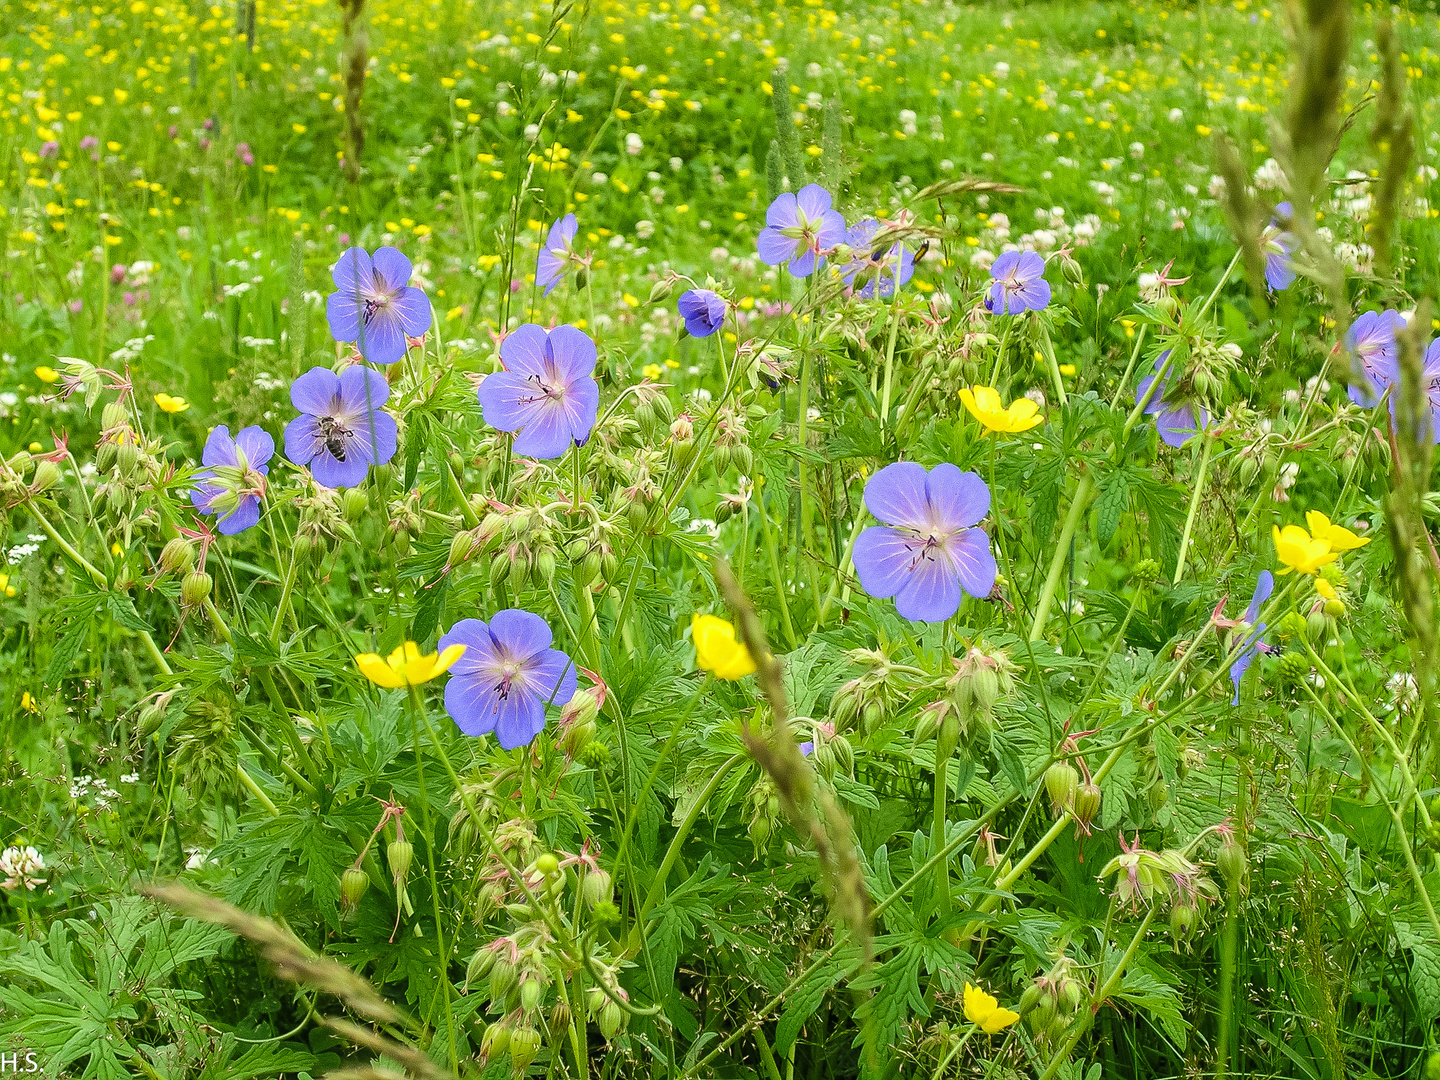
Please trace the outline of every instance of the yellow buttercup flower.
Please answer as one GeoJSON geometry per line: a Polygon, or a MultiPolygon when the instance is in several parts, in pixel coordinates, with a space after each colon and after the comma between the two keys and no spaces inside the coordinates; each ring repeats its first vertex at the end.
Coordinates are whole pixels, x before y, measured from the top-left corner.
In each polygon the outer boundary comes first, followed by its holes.
{"type": "Polygon", "coordinates": [[[1369,543],[1372,538],[1359,536],[1345,527],[1333,524],[1327,516],[1317,511],[1308,511],[1305,517],[1311,534],[1317,539],[1324,539],[1331,549],[1338,552],[1355,549],[1369,543]]]}
{"type": "Polygon", "coordinates": [[[980,988],[966,982],[963,993],[964,1011],[966,1019],[975,1024],[986,1034],[995,1034],[1010,1026],[1020,1019],[1019,1013],[999,1006],[997,999],[980,988]]]}
{"type": "Polygon", "coordinates": [[[1008,433],[1024,432],[1044,422],[1044,417],[1038,415],[1038,407],[1034,401],[1023,397],[1015,400],[1007,407],[1003,406],[997,390],[991,386],[977,385],[961,390],[959,395],[967,410],[984,426],[990,431],[1008,433]]]}
{"type": "Polygon", "coordinates": [[[20,703],[22,711],[34,713],[39,713],[38,705],[35,700],[27,691],[22,694],[22,698],[20,703]]]}
{"type": "Polygon", "coordinates": [[[1273,538],[1278,558],[1286,567],[1278,572],[1282,575],[1295,571],[1312,575],[1317,574],[1321,567],[1333,561],[1338,557],[1338,552],[1332,551],[1328,540],[1314,538],[1305,529],[1295,525],[1287,525],[1283,530],[1277,526],[1273,528],[1273,538]]]}
{"type": "Polygon", "coordinates": [[[190,403],[182,397],[174,396],[164,393],[158,393],[153,396],[157,406],[166,413],[175,414],[190,409],[190,403]]]}
{"type": "Polygon", "coordinates": [[[1314,583],[1316,593],[1324,599],[1328,601],[1334,601],[1339,599],[1338,593],[1330,582],[1321,577],[1317,577],[1314,583]]]}
{"type": "Polygon", "coordinates": [[[42,381],[48,384],[56,382],[60,377],[60,373],[56,370],[47,366],[39,366],[34,369],[35,375],[42,381]]]}
{"type": "Polygon", "coordinates": [[[449,647],[439,654],[421,655],[416,642],[406,642],[385,658],[373,653],[356,655],[355,660],[362,674],[373,683],[386,688],[397,688],[425,683],[448,670],[466,652],[466,646],[458,644],[449,647]]]}
{"type": "Polygon", "coordinates": [[[756,671],[756,665],[746,645],[737,641],[734,625],[713,615],[696,615],[692,616],[692,642],[696,649],[698,666],[725,680],[737,680],[756,671]]]}

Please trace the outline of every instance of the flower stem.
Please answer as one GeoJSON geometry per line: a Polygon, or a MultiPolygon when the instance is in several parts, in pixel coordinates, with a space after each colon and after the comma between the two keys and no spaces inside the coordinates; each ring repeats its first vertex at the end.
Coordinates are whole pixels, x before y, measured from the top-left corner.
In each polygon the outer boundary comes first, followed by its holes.
{"type": "Polygon", "coordinates": [[[1081,516],[1088,508],[1094,488],[1094,483],[1091,474],[1087,472],[1081,477],[1074,495],[1051,561],[1037,606],[1028,639],[1032,642],[1041,640],[1065,563],[1081,516]]]}
{"type": "Polygon", "coordinates": [[[899,322],[898,291],[890,306],[890,329],[886,351],[879,423],[882,433],[887,425],[892,386],[894,354],[898,335],[899,322]]]}
{"type": "MultiPolygon", "coordinates": [[[[782,619],[791,650],[798,646],[798,642],[791,618],[775,539],[766,510],[764,491],[760,490],[755,501],[760,516],[761,526],[772,573],[772,582],[780,607],[782,619]]],[[[763,477],[757,477],[757,481],[763,480],[763,477]]]]}
{"type": "Polygon", "coordinates": [[[1183,577],[1188,549],[1199,504],[1205,488],[1209,463],[1214,441],[1213,429],[1204,435],[1198,473],[1193,485],[1192,495],[1180,543],[1179,552],[1172,584],[1177,586],[1183,577]]]}
{"type": "Polygon", "coordinates": [[[445,471],[447,483],[468,528],[475,528],[479,523],[479,519],[466,497],[463,489],[452,467],[447,455],[441,455],[445,471]]]}
{"type": "MultiPolygon", "coordinates": [[[[943,731],[937,733],[933,782],[933,817],[931,851],[943,850],[946,840],[946,804],[948,792],[948,764],[954,749],[954,739],[947,739],[943,731]]],[[[942,861],[937,868],[936,886],[937,890],[937,914],[942,918],[949,912],[948,858],[942,861]]]]}

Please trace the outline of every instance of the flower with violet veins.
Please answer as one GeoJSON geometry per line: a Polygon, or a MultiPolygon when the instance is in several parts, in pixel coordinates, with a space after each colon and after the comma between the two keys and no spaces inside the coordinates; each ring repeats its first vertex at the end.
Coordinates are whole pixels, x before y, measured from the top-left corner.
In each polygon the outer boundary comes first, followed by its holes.
{"type": "Polygon", "coordinates": [[[1381,312],[1365,312],[1354,321],[1346,335],[1346,345],[1351,357],[1352,366],[1349,378],[1348,394],[1352,402],[1364,408],[1375,408],[1382,394],[1396,382],[1397,333],[1405,328],[1404,318],[1397,311],[1388,309],[1381,312]]]}
{"type": "Polygon", "coordinates": [[[1288,230],[1294,215],[1292,203],[1286,201],[1277,205],[1270,223],[1262,233],[1259,242],[1260,249],[1265,257],[1264,275],[1268,286],[1272,291],[1284,291],[1294,282],[1296,275],[1291,264],[1292,255],[1298,245],[1297,237],[1288,230]]]}
{"type": "Polygon", "coordinates": [[[845,285],[853,287],[856,277],[862,275],[866,280],[860,291],[864,298],[874,298],[877,293],[882,297],[891,297],[899,286],[903,288],[914,276],[914,253],[898,242],[885,251],[873,249],[872,239],[882,226],[876,219],[864,219],[849,229],[845,242],[854,250],[854,258],[843,270],[845,285]]]}
{"type": "Polygon", "coordinates": [[[766,226],[757,236],[757,248],[760,259],[769,266],[787,262],[790,273],[801,278],[809,276],[824,262],[820,252],[837,246],[846,240],[846,227],[843,217],[833,209],[831,194],[818,185],[809,183],[797,193],[783,192],[771,204],[766,213],[766,226]]]}
{"type": "Polygon", "coordinates": [[[997,999],[980,988],[965,982],[963,996],[964,1014],[967,1020],[975,1024],[986,1034],[996,1034],[1013,1024],[1020,1019],[1019,1013],[999,1006],[997,999]]]}
{"type": "Polygon", "coordinates": [[[1038,415],[1038,405],[1028,398],[1017,398],[1007,407],[1003,406],[997,390],[990,386],[976,385],[959,391],[959,395],[966,408],[984,427],[993,432],[1018,433],[1026,431],[1044,422],[1044,417],[1038,415]]]}
{"type": "Polygon", "coordinates": [[[382,364],[393,364],[405,354],[407,336],[420,336],[430,328],[432,308],[429,299],[421,289],[407,285],[413,272],[410,261],[396,248],[379,247],[371,258],[361,247],[352,247],[343,252],[333,268],[332,278],[338,290],[327,297],[327,317],[333,337],[339,342],[355,342],[366,361],[382,364]]]}
{"type": "MultiPolygon", "coordinates": [[[[1184,446],[1195,434],[1209,425],[1209,414],[1203,407],[1165,399],[1169,378],[1168,373],[1155,390],[1144,410],[1144,415],[1154,416],[1157,430],[1161,439],[1166,445],[1177,448],[1184,446]],[[1199,420],[1198,426],[1196,421],[1197,413],[1199,420]]],[[[1137,404],[1144,399],[1170,354],[1170,350],[1165,350],[1155,360],[1154,367],[1157,374],[1148,376],[1136,384],[1135,399],[1137,404]]]]}
{"type": "Polygon", "coordinates": [[[1334,561],[1338,556],[1325,538],[1315,538],[1302,527],[1295,525],[1286,525],[1283,530],[1278,526],[1273,526],[1272,533],[1278,560],[1286,566],[1278,572],[1281,577],[1295,571],[1312,575],[1317,574],[1320,568],[1334,561]]]}
{"type": "Polygon", "coordinates": [[[881,469],[868,482],[863,493],[867,509],[885,525],[869,527],[859,535],[853,550],[853,563],[865,592],[876,598],[894,597],[898,614],[912,621],[943,622],[958,611],[963,592],[982,599],[989,596],[998,570],[985,531],[974,527],[989,512],[990,490],[975,472],[964,473],[954,464],[942,463],[929,472],[915,462],[898,462],[881,469]]]}
{"type": "Polygon", "coordinates": [[[992,282],[983,305],[992,313],[1020,314],[1027,310],[1041,311],[1050,303],[1051,287],[1044,277],[1045,264],[1043,258],[1033,250],[1003,252],[990,267],[992,282]]]}
{"type": "Polygon", "coordinates": [[[599,388],[593,375],[597,354],[593,339],[574,326],[564,325],[548,331],[535,324],[524,324],[505,337],[499,349],[505,370],[486,376],[477,392],[485,422],[498,430],[518,433],[513,452],[538,459],[560,458],[571,446],[583,446],[598,418],[599,388]]]}
{"type": "Polygon", "coordinates": [[[1232,705],[1239,705],[1241,680],[1259,652],[1274,652],[1273,648],[1263,641],[1266,623],[1257,623],[1260,607],[1273,594],[1274,578],[1270,571],[1262,571],[1258,576],[1251,600],[1242,619],[1234,621],[1222,618],[1219,614],[1223,608],[1224,599],[1217,606],[1211,620],[1218,626],[1227,629],[1244,626],[1248,631],[1242,645],[1242,651],[1229,670],[1235,690],[1232,705]]]}
{"type": "Polygon", "coordinates": [[[187,410],[192,406],[185,398],[162,393],[154,394],[154,400],[159,408],[167,414],[177,414],[187,410]]]}
{"type": "Polygon", "coordinates": [[[493,732],[502,748],[508,751],[528,744],[544,729],[547,704],[565,705],[575,695],[578,686],[576,666],[566,653],[550,647],[554,636],[544,618],[521,609],[508,609],[495,613],[488,623],[477,619],[462,619],[440,637],[439,647],[465,649],[465,656],[456,664],[445,690],[445,709],[465,735],[478,736],[493,732]]]}
{"type": "Polygon", "coordinates": [[[703,670],[712,672],[717,678],[733,681],[755,672],[756,665],[747,645],[736,640],[735,627],[729,622],[712,615],[692,615],[691,633],[697,656],[697,665],[703,670]]]}
{"type": "Polygon", "coordinates": [[[303,414],[288,423],[284,432],[285,456],[297,465],[309,467],[317,483],[330,488],[356,487],[364,481],[371,464],[386,464],[396,452],[398,431],[395,419],[380,409],[390,395],[386,379],[374,370],[356,365],[338,375],[329,369],[317,366],[298,378],[291,386],[292,404],[303,414]]]}
{"type": "Polygon", "coordinates": [[[686,332],[692,337],[701,338],[714,334],[723,324],[727,310],[726,301],[713,291],[706,289],[692,289],[682,293],[677,302],[677,310],[683,320],[686,332]]]}
{"type": "Polygon", "coordinates": [[[360,654],[354,657],[357,667],[369,681],[387,689],[420,685],[433,679],[451,668],[467,652],[464,645],[445,646],[442,638],[441,645],[444,650],[437,654],[421,655],[417,643],[410,641],[397,648],[385,659],[374,653],[360,654]]]}
{"type": "Polygon", "coordinates": [[[1306,515],[1306,521],[1310,533],[1314,538],[1325,541],[1333,551],[1340,552],[1358,548],[1370,543],[1372,538],[1359,536],[1347,528],[1332,523],[1326,515],[1318,511],[1309,511],[1306,515]]]}
{"type": "Polygon", "coordinates": [[[553,223],[538,254],[535,284],[543,288],[546,297],[557,287],[568,265],[578,261],[572,246],[573,241],[578,231],[578,222],[575,214],[571,213],[553,223]]]}
{"type": "MultiPolygon", "coordinates": [[[[1435,444],[1440,445],[1440,338],[1431,341],[1424,354],[1421,386],[1429,404],[1429,419],[1431,435],[1435,444]]],[[[1395,401],[1392,396],[1391,411],[1393,417],[1395,410],[1395,401]]]]}
{"type": "Polygon", "coordinates": [[[227,426],[221,425],[211,431],[202,454],[202,464],[207,467],[195,475],[196,486],[191,491],[192,503],[201,514],[217,516],[218,531],[224,535],[235,535],[255,525],[259,519],[259,503],[266,490],[268,463],[274,452],[273,438],[258,426],[245,427],[232,439],[227,426]]]}

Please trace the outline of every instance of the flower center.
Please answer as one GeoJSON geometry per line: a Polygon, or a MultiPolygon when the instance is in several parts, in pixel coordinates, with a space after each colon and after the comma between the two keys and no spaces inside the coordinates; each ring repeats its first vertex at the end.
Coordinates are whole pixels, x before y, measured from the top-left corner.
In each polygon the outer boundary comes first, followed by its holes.
{"type": "Polygon", "coordinates": [[[507,699],[515,682],[521,677],[521,666],[513,660],[507,660],[501,664],[499,673],[500,677],[496,685],[496,692],[502,700],[507,699]]]}

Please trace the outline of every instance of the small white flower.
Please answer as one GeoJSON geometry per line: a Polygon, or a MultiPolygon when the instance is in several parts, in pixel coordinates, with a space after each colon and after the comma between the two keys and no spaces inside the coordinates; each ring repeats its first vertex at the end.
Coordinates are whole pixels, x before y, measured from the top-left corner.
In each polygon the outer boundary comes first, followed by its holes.
{"type": "Polygon", "coordinates": [[[1171,109],[1168,114],[1168,120],[1172,123],[1179,123],[1183,121],[1184,117],[1184,111],[1177,107],[1171,109]]]}
{"type": "Polygon", "coordinates": [[[46,869],[43,857],[33,846],[18,847],[13,845],[0,853],[0,887],[10,892],[23,887],[28,891],[33,891],[42,884],[46,876],[46,869]]]}
{"type": "Polygon", "coordinates": [[[627,153],[633,156],[637,156],[643,151],[643,141],[641,137],[638,133],[633,132],[626,134],[625,141],[625,148],[627,153]]]}

